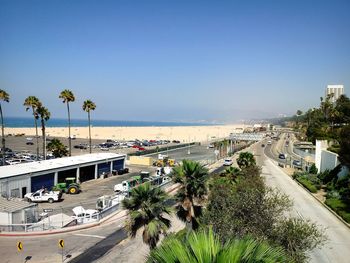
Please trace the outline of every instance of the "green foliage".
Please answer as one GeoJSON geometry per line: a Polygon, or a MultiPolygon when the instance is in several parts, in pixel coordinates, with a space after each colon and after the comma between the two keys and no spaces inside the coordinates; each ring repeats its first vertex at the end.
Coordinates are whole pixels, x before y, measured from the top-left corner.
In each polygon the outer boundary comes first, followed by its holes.
{"type": "Polygon", "coordinates": [[[210,229],[197,232],[199,233],[193,232],[187,240],[180,240],[173,235],[170,236],[165,239],[160,247],[153,250],[148,257],[147,262],[150,263],[220,263],[269,262],[291,262],[288,257],[281,248],[271,246],[267,243],[263,241],[257,241],[251,238],[238,239],[230,240],[224,244],[220,243],[218,236],[214,234],[212,230],[210,229]]]}
{"type": "Polygon", "coordinates": [[[350,204],[340,199],[332,198],[327,198],[325,202],[326,206],[327,205],[339,215],[347,222],[350,223],[350,204]]]}
{"type": "MultiPolygon", "coordinates": [[[[339,152],[340,158],[343,164],[347,165],[349,168],[350,166],[350,126],[349,123],[347,126],[343,127],[340,133],[340,138],[339,142],[340,146],[340,150],[339,152]]],[[[350,116],[349,117],[350,119],[350,116]]]]}
{"type": "Polygon", "coordinates": [[[316,186],[311,183],[307,178],[300,177],[299,176],[296,180],[309,190],[312,193],[316,193],[317,191],[317,190],[316,186]]]}
{"type": "Polygon", "coordinates": [[[155,248],[161,233],[165,234],[171,224],[170,220],[163,217],[163,214],[170,214],[171,210],[169,206],[164,202],[169,196],[161,189],[152,187],[148,182],[132,189],[130,198],[124,199],[122,202],[123,207],[129,210],[129,217],[126,223],[126,228],[130,236],[134,238],[139,229],[143,228],[143,239],[144,243],[148,244],[151,249],[155,248]]]}
{"type": "Polygon", "coordinates": [[[68,150],[67,150],[65,145],[58,139],[53,139],[48,143],[47,148],[48,150],[52,152],[53,156],[56,158],[60,158],[68,155],[68,150]]]}
{"type": "Polygon", "coordinates": [[[332,181],[334,177],[332,173],[331,174],[329,170],[325,170],[325,171],[318,174],[317,176],[323,184],[326,184],[332,181]]]}
{"type": "Polygon", "coordinates": [[[261,177],[259,168],[253,166],[242,170],[234,183],[228,184],[221,177],[216,177],[211,185],[210,195],[209,195],[207,207],[201,219],[202,225],[209,225],[213,227],[214,232],[218,234],[222,242],[227,242],[231,236],[242,237],[248,235],[261,240],[266,240],[280,246],[284,247],[290,256],[295,260],[302,258],[306,258],[307,252],[317,246],[321,246],[324,235],[312,223],[305,221],[303,225],[296,219],[292,218],[288,225],[283,223],[287,220],[285,216],[291,208],[291,202],[287,196],[269,188],[265,184],[263,178],[261,177]],[[308,236],[307,242],[303,243],[303,247],[298,246],[300,238],[308,236]],[[285,229],[284,236],[280,233],[285,229]]]}
{"type": "Polygon", "coordinates": [[[238,159],[237,157],[237,162],[238,166],[242,169],[250,166],[254,166],[256,165],[256,161],[253,154],[249,152],[241,152],[239,155],[238,159]]]}
{"type": "Polygon", "coordinates": [[[294,260],[296,262],[305,262],[307,259],[306,253],[310,250],[323,245],[326,240],[322,232],[318,229],[317,225],[309,221],[305,221],[299,218],[286,218],[286,219],[279,221],[276,226],[273,233],[276,243],[286,248],[290,255],[294,260]]]}
{"type": "Polygon", "coordinates": [[[173,169],[173,178],[176,183],[179,183],[183,186],[177,191],[176,198],[179,203],[176,207],[177,209],[177,216],[186,223],[186,225],[188,232],[198,227],[198,221],[195,219],[202,214],[202,210],[200,205],[195,204],[195,201],[201,201],[207,192],[206,182],[208,178],[208,169],[206,168],[198,162],[193,161],[189,160],[183,160],[182,165],[178,166],[173,169]]]}
{"type": "Polygon", "coordinates": [[[312,174],[317,174],[318,171],[315,164],[312,164],[309,170],[309,173],[312,174]]]}
{"type": "Polygon", "coordinates": [[[350,99],[345,95],[341,95],[334,105],[331,101],[332,95],[329,95],[325,98],[321,98],[320,108],[309,109],[304,116],[306,117],[297,119],[302,122],[302,130],[306,132],[306,135],[309,141],[315,142],[316,139],[331,140],[336,142],[330,149],[330,150],[339,154],[342,163],[350,167],[350,137],[348,136],[350,133],[350,99]]]}

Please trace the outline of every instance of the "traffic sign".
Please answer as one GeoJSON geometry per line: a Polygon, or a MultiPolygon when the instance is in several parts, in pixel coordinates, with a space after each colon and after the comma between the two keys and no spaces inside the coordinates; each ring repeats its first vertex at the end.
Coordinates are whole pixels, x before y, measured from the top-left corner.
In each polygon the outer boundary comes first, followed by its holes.
{"type": "Polygon", "coordinates": [[[22,242],[17,242],[17,248],[19,252],[23,249],[23,245],[22,242]]]}
{"type": "Polygon", "coordinates": [[[53,209],[49,208],[45,209],[43,209],[43,212],[48,213],[49,212],[53,212],[53,209]]]}
{"type": "Polygon", "coordinates": [[[62,248],[63,250],[64,246],[64,240],[62,239],[60,239],[58,243],[60,248],[62,248]]]}

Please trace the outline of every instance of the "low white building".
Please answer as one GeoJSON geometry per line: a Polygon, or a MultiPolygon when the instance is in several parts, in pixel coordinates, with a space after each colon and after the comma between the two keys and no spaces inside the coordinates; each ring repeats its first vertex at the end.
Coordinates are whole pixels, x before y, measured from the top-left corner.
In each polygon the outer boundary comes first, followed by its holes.
{"type": "Polygon", "coordinates": [[[105,153],[95,153],[71,157],[66,157],[42,161],[21,164],[4,166],[0,166],[0,192],[2,197],[19,197],[23,198],[27,192],[33,192],[39,189],[44,188],[51,189],[56,183],[64,182],[66,177],[75,177],[78,183],[99,178],[102,174],[109,173],[113,170],[120,170],[125,168],[125,164],[126,154],[105,153]]]}
{"type": "Polygon", "coordinates": [[[34,203],[30,203],[17,199],[7,199],[0,196],[0,230],[5,231],[9,229],[7,225],[14,224],[22,224],[31,223],[36,221],[35,214],[36,209],[38,205],[34,203]]]}

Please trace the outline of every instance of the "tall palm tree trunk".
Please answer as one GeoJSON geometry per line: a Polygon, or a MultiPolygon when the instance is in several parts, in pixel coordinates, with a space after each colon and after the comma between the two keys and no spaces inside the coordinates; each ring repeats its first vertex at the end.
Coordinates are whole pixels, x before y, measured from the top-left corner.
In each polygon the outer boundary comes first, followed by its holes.
{"type": "Polygon", "coordinates": [[[34,122],[35,126],[36,136],[36,159],[38,162],[39,158],[39,143],[38,132],[37,119],[35,115],[35,111],[34,107],[32,108],[33,112],[34,122]]]}
{"type": "Polygon", "coordinates": [[[2,152],[1,150],[2,154],[2,164],[5,165],[5,142],[4,131],[4,127],[3,114],[1,104],[0,105],[0,112],[1,118],[2,134],[2,152]]]}
{"type": "Polygon", "coordinates": [[[70,114],[69,103],[67,100],[68,119],[68,123],[69,135],[68,139],[69,141],[69,156],[71,156],[71,129],[70,114]]]}
{"type": "Polygon", "coordinates": [[[91,146],[92,148],[91,133],[91,124],[90,115],[90,111],[88,111],[88,116],[89,130],[89,150],[90,154],[92,153],[92,149],[91,146]]]}
{"type": "Polygon", "coordinates": [[[41,120],[42,130],[43,148],[43,152],[44,160],[46,160],[46,140],[45,125],[43,117],[41,120]]]}

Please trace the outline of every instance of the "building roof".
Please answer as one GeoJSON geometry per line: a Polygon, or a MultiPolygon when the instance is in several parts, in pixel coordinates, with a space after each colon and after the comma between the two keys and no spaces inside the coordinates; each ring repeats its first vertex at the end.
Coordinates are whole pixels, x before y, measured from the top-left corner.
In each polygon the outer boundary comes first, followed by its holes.
{"type": "Polygon", "coordinates": [[[1,197],[0,198],[0,212],[6,212],[10,213],[30,207],[37,206],[37,204],[33,203],[29,203],[25,201],[18,199],[8,199],[1,197]]]}
{"type": "Polygon", "coordinates": [[[88,154],[70,157],[66,157],[35,162],[26,163],[13,165],[1,166],[0,169],[0,179],[5,178],[22,175],[30,174],[43,171],[57,169],[86,164],[99,162],[124,157],[125,159],[126,155],[125,154],[105,153],[94,153],[92,154],[88,154]]]}

